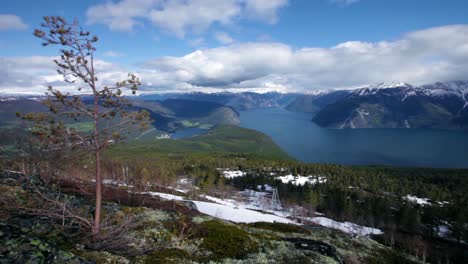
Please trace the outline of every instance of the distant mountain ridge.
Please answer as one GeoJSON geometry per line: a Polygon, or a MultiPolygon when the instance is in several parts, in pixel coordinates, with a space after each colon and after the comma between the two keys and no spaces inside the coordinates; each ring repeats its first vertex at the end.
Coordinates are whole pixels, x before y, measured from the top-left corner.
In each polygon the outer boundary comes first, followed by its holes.
{"type": "Polygon", "coordinates": [[[440,82],[419,86],[414,86],[410,84],[401,82],[393,83],[386,83],[350,90],[349,94],[324,107],[318,111],[313,120],[318,125],[330,128],[432,128],[455,129],[468,129],[468,81],[452,81],[450,82],[440,82]]]}
{"type": "Polygon", "coordinates": [[[349,90],[332,90],[328,91],[324,91],[319,93],[299,95],[285,108],[291,111],[302,112],[306,112],[311,113],[319,111],[326,106],[342,99],[353,92],[349,90]]]}
{"type": "Polygon", "coordinates": [[[285,107],[293,101],[298,94],[290,93],[281,93],[273,92],[260,94],[260,93],[249,92],[233,93],[229,92],[211,93],[194,92],[190,93],[157,95],[145,95],[139,96],[144,100],[156,100],[177,99],[181,99],[194,101],[211,102],[220,104],[232,107],[238,111],[260,108],[281,108],[285,107]]]}
{"type": "Polygon", "coordinates": [[[232,107],[213,102],[199,101],[180,99],[166,99],[162,101],[154,100],[145,100],[148,98],[133,98],[134,104],[136,108],[148,110],[156,128],[163,131],[170,132],[189,127],[209,126],[220,125],[238,125],[240,121],[238,112],[232,107]]]}
{"type": "MultiPolygon", "coordinates": [[[[178,99],[167,99],[163,101],[155,101],[133,100],[134,104],[130,108],[133,110],[147,110],[154,121],[154,126],[159,130],[167,132],[173,132],[180,129],[191,127],[201,127],[199,126],[209,127],[217,125],[236,125],[240,122],[238,113],[234,108],[213,102],[206,102],[178,99]]],[[[49,112],[48,108],[43,105],[40,100],[45,97],[9,96],[7,97],[0,97],[0,128],[11,128],[19,126],[22,122],[16,115],[17,112],[25,113],[34,112],[49,112]]],[[[85,105],[88,101],[88,98],[84,98],[85,105]]]]}
{"type": "MultiPolygon", "coordinates": [[[[146,94],[129,98],[136,103],[137,107],[151,111],[152,117],[156,120],[155,125],[160,130],[171,132],[186,127],[220,125],[218,124],[236,125],[240,123],[239,111],[261,108],[285,108],[289,110],[315,114],[312,120],[319,125],[328,128],[434,128],[451,129],[468,129],[468,81],[451,81],[449,82],[439,82],[418,86],[413,85],[403,82],[395,82],[374,84],[354,89],[328,90],[314,91],[308,94],[271,92],[262,94],[250,92],[234,93],[229,92],[215,93],[204,93],[200,92],[163,94],[146,94]]],[[[0,108],[6,108],[2,116],[14,107],[18,108],[18,104],[28,108],[36,108],[38,97],[16,96],[0,96],[0,108]]],[[[10,126],[9,120],[1,120],[4,126],[10,126]]]]}

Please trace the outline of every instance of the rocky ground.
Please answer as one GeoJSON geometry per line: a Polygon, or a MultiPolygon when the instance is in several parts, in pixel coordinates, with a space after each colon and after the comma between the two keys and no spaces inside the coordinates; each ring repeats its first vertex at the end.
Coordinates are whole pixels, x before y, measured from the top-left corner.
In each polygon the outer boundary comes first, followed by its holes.
{"type": "Polygon", "coordinates": [[[133,194],[123,187],[106,187],[105,194],[103,234],[100,239],[92,239],[85,224],[71,217],[64,211],[61,218],[54,203],[47,200],[64,202],[66,209],[83,218],[90,219],[93,211],[92,187],[64,181],[46,183],[38,177],[24,177],[18,174],[3,173],[0,178],[0,263],[419,263],[416,259],[399,253],[367,237],[356,237],[336,230],[301,226],[279,223],[264,223],[236,224],[199,213],[188,204],[180,201],[167,201],[153,196],[141,194],[133,194]]]}

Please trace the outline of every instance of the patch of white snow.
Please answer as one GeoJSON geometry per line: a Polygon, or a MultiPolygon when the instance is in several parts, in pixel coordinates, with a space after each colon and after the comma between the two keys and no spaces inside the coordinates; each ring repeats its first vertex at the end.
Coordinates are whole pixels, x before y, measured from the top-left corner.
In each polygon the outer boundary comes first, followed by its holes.
{"type": "Polygon", "coordinates": [[[328,218],[324,217],[314,217],[309,219],[312,222],[316,224],[324,226],[329,228],[336,229],[340,230],[346,233],[361,236],[368,236],[372,234],[379,235],[384,233],[379,229],[370,227],[361,226],[350,222],[338,222],[328,218]]]}
{"type": "Polygon", "coordinates": [[[421,205],[431,205],[430,199],[426,198],[420,198],[416,196],[410,195],[409,194],[403,197],[403,198],[408,201],[421,205]]]}

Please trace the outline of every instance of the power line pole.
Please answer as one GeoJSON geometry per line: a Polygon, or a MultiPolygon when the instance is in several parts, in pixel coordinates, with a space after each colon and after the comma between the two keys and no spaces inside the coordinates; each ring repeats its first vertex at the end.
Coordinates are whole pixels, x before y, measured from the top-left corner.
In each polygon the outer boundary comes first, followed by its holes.
{"type": "Polygon", "coordinates": [[[273,210],[278,210],[282,209],[282,207],[278,192],[277,188],[273,188],[272,193],[272,195],[271,206],[273,210]]]}

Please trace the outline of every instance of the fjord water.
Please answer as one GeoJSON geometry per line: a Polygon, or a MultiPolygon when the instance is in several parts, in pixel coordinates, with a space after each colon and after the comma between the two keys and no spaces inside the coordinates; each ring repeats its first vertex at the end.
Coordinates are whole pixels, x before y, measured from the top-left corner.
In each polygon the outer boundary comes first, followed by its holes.
{"type": "Polygon", "coordinates": [[[468,168],[468,131],[459,131],[424,129],[353,129],[339,130],[322,128],[310,121],[313,115],[305,113],[292,112],[281,109],[256,109],[240,112],[241,126],[260,131],[268,135],[284,150],[293,157],[304,162],[321,163],[332,163],[350,165],[383,165],[421,167],[468,168]]]}

